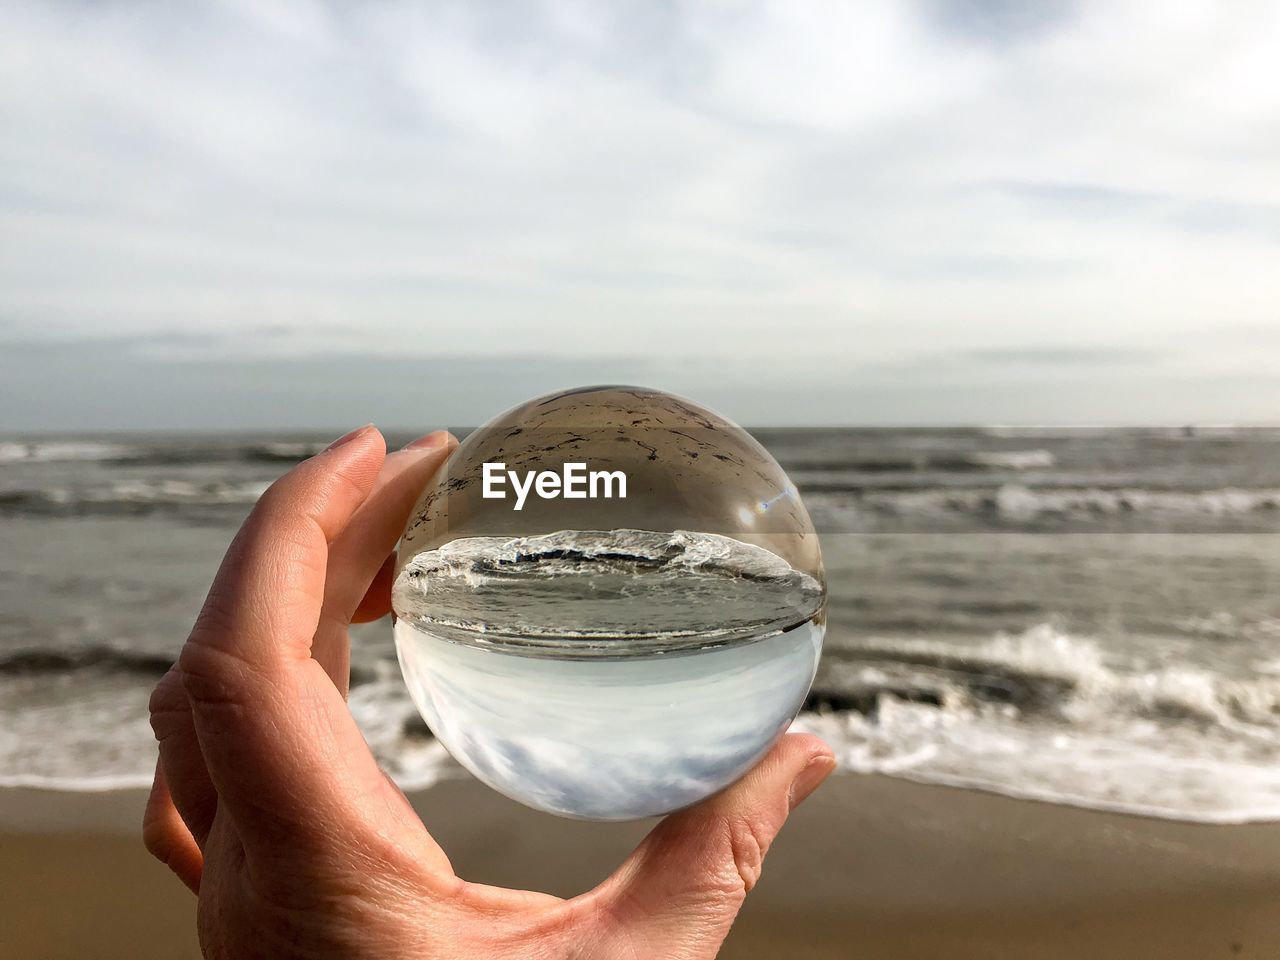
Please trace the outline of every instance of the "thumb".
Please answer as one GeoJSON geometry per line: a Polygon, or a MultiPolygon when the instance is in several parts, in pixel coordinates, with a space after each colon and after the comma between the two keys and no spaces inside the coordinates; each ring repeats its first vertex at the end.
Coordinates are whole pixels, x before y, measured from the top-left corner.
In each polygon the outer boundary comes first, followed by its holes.
{"type": "Polygon", "coordinates": [[[646,838],[622,866],[594,892],[612,928],[605,933],[608,940],[621,940],[639,948],[637,955],[689,958],[714,957],[751,888],[759,880],[765,855],[790,812],[832,772],[836,763],[830,747],[814,736],[795,734],[784,736],[763,761],[736,784],[696,806],[665,818],[646,838]]]}

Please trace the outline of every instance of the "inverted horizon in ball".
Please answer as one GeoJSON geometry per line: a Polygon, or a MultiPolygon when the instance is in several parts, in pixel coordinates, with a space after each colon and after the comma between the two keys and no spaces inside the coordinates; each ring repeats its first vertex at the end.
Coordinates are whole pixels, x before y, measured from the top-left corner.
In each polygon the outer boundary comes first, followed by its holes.
{"type": "Polygon", "coordinates": [[[825,624],[825,587],[819,542],[797,492],[781,467],[746,431],[704,407],[659,390],[613,386],[584,388],[537,398],[498,416],[468,436],[423,494],[411,515],[398,553],[393,599],[397,651],[412,698],[436,736],[460,763],[488,785],[532,807],[572,818],[615,820],[664,814],[699,801],[735,781],[761,758],[799,711],[817,668],[825,624]]]}

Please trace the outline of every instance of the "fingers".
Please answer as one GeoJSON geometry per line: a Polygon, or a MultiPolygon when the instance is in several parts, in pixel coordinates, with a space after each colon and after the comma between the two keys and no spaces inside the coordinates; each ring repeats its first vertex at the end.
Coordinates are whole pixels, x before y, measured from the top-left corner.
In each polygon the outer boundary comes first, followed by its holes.
{"type": "Polygon", "coordinates": [[[311,655],[322,664],[342,692],[347,692],[349,651],[347,629],[404,529],[409,514],[423,489],[457,443],[448,432],[438,431],[387,457],[372,490],[341,533],[334,540],[329,548],[323,608],[311,655]]]}
{"type": "MultiPolygon", "coordinates": [[[[201,753],[181,672],[174,668],[161,681],[152,695],[150,706],[151,722],[158,742],[170,800],[199,849],[203,849],[217,809],[217,798],[201,753]]],[[[349,536],[361,517],[378,516],[368,509],[376,497],[392,509],[397,535],[420,488],[456,442],[450,435],[440,432],[419,439],[385,461],[374,489],[339,539],[359,543],[361,538],[349,536]]],[[[356,611],[357,618],[375,620],[389,611],[391,575],[395,554],[388,554],[356,611]]],[[[346,689],[346,637],[343,631],[340,647],[342,691],[346,689]]],[[[338,579],[349,593],[358,584],[359,572],[338,579]]],[[[340,569],[341,557],[334,561],[335,546],[330,548],[329,570],[340,569]]],[[[326,604],[331,592],[326,584],[326,604]]],[[[366,529],[371,525],[367,518],[362,527],[366,529]]],[[[328,582],[335,579],[331,572],[327,576],[328,582]]]]}
{"type": "Polygon", "coordinates": [[[614,926],[606,935],[650,951],[655,956],[714,957],[745,898],[760,876],[764,857],[791,810],[827,777],[836,765],[831,750],[822,741],[807,735],[794,734],[784,737],[762,762],[734,786],[694,807],[670,816],[655,828],[617,872],[588,897],[601,899],[605,908],[599,912],[614,926]]]}
{"type": "Polygon", "coordinates": [[[180,671],[175,667],[168,671],[152,693],[149,706],[151,725],[159,746],[160,762],[157,779],[163,775],[167,785],[166,793],[199,848],[203,850],[217,807],[217,798],[201,752],[189,702],[180,671]]]}
{"type": "Polygon", "coordinates": [[[276,674],[286,663],[308,659],[323,601],[330,542],[336,539],[371,491],[385,459],[385,444],[378,430],[368,426],[347,435],[325,451],[299,465],[274,482],[261,497],[230,546],[180,660],[185,675],[192,675],[184,660],[196,659],[206,663],[221,659],[237,661],[246,669],[217,675],[219,681],[239,672],[250,678],[276,674]]]}
{"type": "Polygon", "coordinates": [[[340,694],[309,653],[323,602],[329,545],[342,532],[373,486],[384,461],[382,437],[374,428],[364,428],[286,474],[262,498],[228,552],[200,618],[178,661],[201,753],[221,809],[225,807],[249,848],[255,836],[298,843],[360,818],[360,784],[381,784],[380,774],[340,694]]]}
{"type": "Polygon", "coordinates": [[[158,763],[152,788],[144,811],[142,832],[144,843],[149,852],[172,870],[192,892],[198,893],[203,869],[203,855],[179,814],[169,794],[163,767],[158,763]]]}
{"type": "Polygon", "coordinates": [[[363,601],[377,575],[381,572],[403,531],[410,512],[429,481],[457,445],[457,440],[446,431],[437,431],[388,456],[373,490],[342,533],[330,547],[325,599],[325,618],[344,624],[350,622],[357,610],[365,606],[363,601]]]}

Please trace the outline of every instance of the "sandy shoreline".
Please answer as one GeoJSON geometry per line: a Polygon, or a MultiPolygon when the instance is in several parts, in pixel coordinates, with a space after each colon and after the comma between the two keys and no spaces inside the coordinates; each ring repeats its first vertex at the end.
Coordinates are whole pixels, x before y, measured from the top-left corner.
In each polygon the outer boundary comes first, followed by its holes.
{"type": "MultiPolygon", "coordinates": [[[[1107,814],[870,776],[837,776],[796,812],[767,861],[765,873],[721,955],[727,958],[1015,958],[1024,959],[1160,957],[1175,960],[1280,956],[1280,824],[1205,826],[1107,814]]],[[[0,802],[0,953],[15,960],[128,957],[143,960],[195,958],[192,898],[145,854],[135,834],[144,793],[132,790],[103,795],[3,789],[0,802]]],[[[648,824],[597,825],[567,822],[528,811],[471,781],[449,781],[413,797],[462,876],[482,882],[527,886],[567,896],[603,878],[645,832],[648,824]]]]}

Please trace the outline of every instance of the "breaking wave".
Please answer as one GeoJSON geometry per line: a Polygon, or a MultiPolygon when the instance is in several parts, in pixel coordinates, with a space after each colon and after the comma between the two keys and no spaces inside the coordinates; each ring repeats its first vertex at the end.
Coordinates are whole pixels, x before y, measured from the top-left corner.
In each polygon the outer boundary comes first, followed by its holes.
{"type": "Polygon", "coordinates": [[[0,491],[0,513],[53,516],[108,515],[114,514],[133,515],[166,509],[180,509],[184,507],[238,506],[253,505],[269,485],[269,481],[198,481],[175,478],[149,480],[133,479],[80,489],[54,486],[38,489],[0,491]]]}
{"type": "MultiPolygon", "coordinates": [[[[816,733],[831,742],[845,771],[883,774],[924,782],[988,790],[1022,798],[1196,822],[1227,823],[1280,819],[1280,661],[1259,663],[1251,676],[1237,679],[1188,668],[1127,669],[1109,663],[1101,641],[1067,634],[1046,623],[1022,633],[966,642],[889,639],[830,646],[819,679],[794,727],[816,733]]],[[[37,785],[86,790],[145,784],[150,778],[155,749],[145,717],[148,691],[169,664],[164,657],[100,647],[65,655],[17,654],[0,661],[0,760],[0,785],[37,785]]],[[[411,705],[395,662],[385,658],[354,674],[349,704],[378,760],[401,785],[412,790],[461,773],[411,705]]]]}
{"type": "Polygon", "coordinates": [[[0,464],[13,463],[44,463],[74,461],[102,461],[109,462],[137,460],[143,454],[135,448],[117,443],[86,441],[60,441],[38,442],[5,441],[0,443],[0,464]]]}
{"type": "Polygon", "coordinates": [[[393,606],[399,616],[440,637],[515,649],[558,651],[567,656],[618,656],[711,646],[774,635],[809,620],[821,610],[826,593],[822,584],[764,548],[716,534],[685,531],[665,532],[619,529],[607,531],[564,531],[522,538],[483,537],[461,538],[413,557],[398,574],[393,590],[393,606]]]}
{"type": "Polygon", "coordinates": [[[846,769],[906,777],[919,781],[979,788],[1027,798],[1183,820],[1227,823],[1280,818],[1280,676],[1260,672],[1246,680],[1189,668],[1125,669],[1109,663],[1098,640],[1069,635],[1047,624],[1018,635],[1002,635],[978,644],[961,644],[927,640],[899,640],[860,644],[829,652],[822,682],[815,689],[799,726],[830,739],[846,769]]]}
{"type": "Polygon", "coordinates": [[[327,446],[328,441],[310,440],[254,441],[244,443],[204,442],[198,439],[181,439],[165,438],[152,441],[140,440],[128,442],[80,439],[31,441],[17,440],[0,441],[0,464],[41,464],[70,462],[133,465],[173,465],[206,463],[291,464],[315,455],[327,446]]]}
{"type": "Polygon", "coordinates": [[[787,467],[801,475],[805,472],[849,472],[857,474],[904,473],[970,473],[988,471],[1020,471],[1049,470],[1057,465],[1057,457],[1049,450],[1036,448],[1023,450],[983,450],[968,452],[920,452],[909,454],[905,452],[871,457],[850,457],[835,459],[821,459],[807,458],[802,461],[787,463],[787,467]]]}
{"type": "Polygon", "coordinates": [[[48,674],[64,674],[86,670],[102,670],[127,675],[158,678],[166,672],[173,661],[173,657],[103,645],[96,645],[63,651],[55,651],[34,649],[14,651],[0,658],[0,676],[48,674]]]}
{"type": "Polygon", "coordinates": [[[1035,487],[1022,484],[1007,484],[991,487],[937,487],[896,489],[870,488],[854,483],[812,483],[801,488],[813,513],[829,508],[874,515],[919,518],[954,516],[1013,523],[1040,521],[1082,521],[1130,518],[1204,520],[1255,517],[1260,514],[1280,513],[1280,488],[1225,488],[1198,490],[1162,490],[1134,487],[1035,487]]]}

